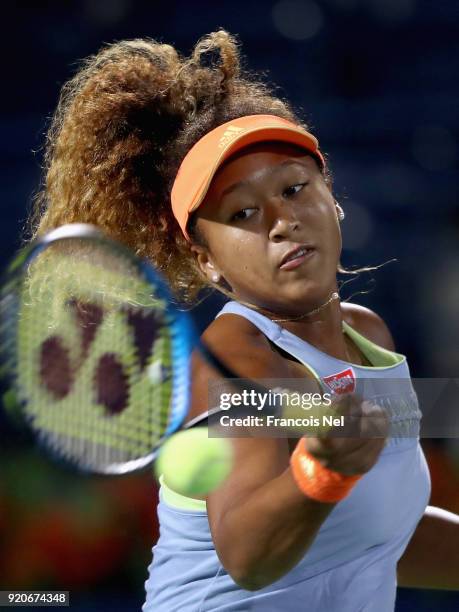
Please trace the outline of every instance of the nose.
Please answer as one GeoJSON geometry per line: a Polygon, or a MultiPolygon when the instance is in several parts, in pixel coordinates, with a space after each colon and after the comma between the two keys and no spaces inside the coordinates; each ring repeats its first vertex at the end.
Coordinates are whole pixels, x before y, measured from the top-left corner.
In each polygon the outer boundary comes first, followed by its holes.
{"type": "Polygon", "coordinates": [[[283,201],[282,203],[272,204],[272,214],[269,233],[269,239],[275,242],[281,241],[290,238],[294,233],[300,229],[300,222],[291,206],[283,201]]]}

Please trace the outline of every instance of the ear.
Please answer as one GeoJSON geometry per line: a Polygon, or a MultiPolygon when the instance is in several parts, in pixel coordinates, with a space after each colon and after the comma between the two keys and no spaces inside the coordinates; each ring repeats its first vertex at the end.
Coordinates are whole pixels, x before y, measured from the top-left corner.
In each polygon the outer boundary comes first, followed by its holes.
{"type": "Polygon", "coordinates": [[[200,245],[193,244],[190,248],[192,252],[196,259],[199,268],[204,277],[210,282],[216,283],[220,282],[221,274],[217,267],[214,263],[211,256],[208,251],[207,248],[200,245]]]}

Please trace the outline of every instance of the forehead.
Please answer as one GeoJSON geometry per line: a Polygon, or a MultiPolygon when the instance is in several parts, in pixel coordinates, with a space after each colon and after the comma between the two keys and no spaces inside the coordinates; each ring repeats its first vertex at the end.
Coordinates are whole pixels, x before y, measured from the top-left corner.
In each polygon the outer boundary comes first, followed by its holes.
{"type": "Polygon", "coordinates": [[[281,168],[288,167],[288,161],[297,161],[314,172],[321,174],[318,164],[308,151],[290,144],[281,142],[264,142],[249,146],[236,153],[223,163],[213,178],[203,205],[209,200],[219,196],[227,187],[240,182],[244,184],[257,179],[262,179],[269,174],[277,165],[281,168]]]}

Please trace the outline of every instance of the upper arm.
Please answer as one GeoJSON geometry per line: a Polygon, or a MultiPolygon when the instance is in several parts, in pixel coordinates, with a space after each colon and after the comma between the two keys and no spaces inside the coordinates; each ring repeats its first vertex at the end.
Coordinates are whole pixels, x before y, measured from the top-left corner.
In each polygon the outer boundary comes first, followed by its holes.
{"type": "Polygon", "coordinates": [[[433,506],[428,506],[398,564],[397,572],[399,586],[422,588],[459,589],[459,548],[457,544],[459,536],[459,515],[433,506]]]}
{"type": "MultiPolygon", "coordinates": [[[[225,529],[225,515],[240,504],[258,488],[282,474],[289,465],[289,449],[288,438],[251,437],[231,438],[233,449],[233,464],[232,471],[219,488],[208,495],[207,506],[209,521],[217,551],[224,556],[224,552],[219,547],[221,529],[225,529]]],[[[217,325],[212,325],[205,333],[202,338],[211,351],[241,378],[256,379],[291,378],[291,373],[285,360],[277,353],[273,351],[265,337],[249,322],[241,321],[241,317],[229,315],[217,325]]],[[[208,392],[209,382],[219,377],[219,374],[197,351],[193,357],[192,402],[192,416],[212,408],[208,403],[208,392]]],[[[313,379],[305,381],[305,385],[311,385],[311,392],[317,392],[317,384],[313,379]]]]}
{"type": "Polygon", "coordinates": [[[341,305],[343,317],[348,324],[361,334],[376,344],[390,351],[395,351],[395,345],[393,337],[388,327],[382,318],[372,310],[360,305],[343,302],[341,305]]]}

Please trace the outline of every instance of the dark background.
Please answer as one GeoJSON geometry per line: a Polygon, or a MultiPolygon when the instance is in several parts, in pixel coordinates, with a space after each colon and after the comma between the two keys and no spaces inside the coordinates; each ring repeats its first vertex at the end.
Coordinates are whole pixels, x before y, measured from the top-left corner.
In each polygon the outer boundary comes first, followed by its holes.
{"type": "MultiPolygon", "coordinates": [[[[365,274],[342,288],[342,295],[371,308],[384,317],[394,335],[398,351],[407,355],[413,377],[459,377],[459,184],[458,179],[459,3],[452,0],[282,0],[278,2],[241,0],[214,2],[121,0],[18,2],[2,7],[2,76],[0,157],[2,173],[1,188],[0,262],[4,266],[16,248],[33,191],[38,187],[45,126],[56,105],[61,85],[75,72],[78,60],[98,50],[102,43],[147,35],[173,45],[188,54],[199,37],[221,26],[240,37],[248,68],[265,72],[310,123],[331,161],[337,198],[345,210],[343,264],[348,267],[379,264],[396,258],[374,274],[365,274]]],[[[0,533],[0,588],[65,588],[73,591],[73,610],[139,610],[151,545],[156,537],[154,479],[148,474],[115,481],[76,477],[48,464],[1,422],[0,533]]],[[[458,441],[424,443],[433,472],[433,503],[459,512],[458,441]]],[[[400,590],[397,610],[454,610],[459,604],[459,595],[400,590]]],[[[199,327],[204,327],[222,302],[211,298],[195,312],[199,327]]]]}

